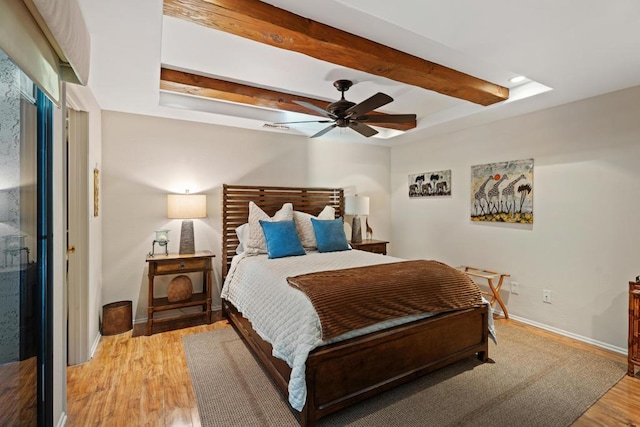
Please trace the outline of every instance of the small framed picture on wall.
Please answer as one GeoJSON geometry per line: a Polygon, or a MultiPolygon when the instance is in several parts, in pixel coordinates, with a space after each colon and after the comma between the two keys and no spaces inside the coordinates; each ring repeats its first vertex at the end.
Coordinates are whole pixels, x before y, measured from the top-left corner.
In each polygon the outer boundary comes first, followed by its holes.
{"type": "Polygon", "coordinates": [[[408,185],[409,195],[410,198],[421,197],[451,196],[451,170],[444,170],[442,171],[426,172],[409,175],[408,185]]]}
{"type": "Polygon", "coordinates": [[[99,176],[100,172],[98,168],[94,168],[93,183],[93,191],[94,189],[93,196],[94,196],[93,201],[93,216],[98,218],[99,214],[99,176]]]}

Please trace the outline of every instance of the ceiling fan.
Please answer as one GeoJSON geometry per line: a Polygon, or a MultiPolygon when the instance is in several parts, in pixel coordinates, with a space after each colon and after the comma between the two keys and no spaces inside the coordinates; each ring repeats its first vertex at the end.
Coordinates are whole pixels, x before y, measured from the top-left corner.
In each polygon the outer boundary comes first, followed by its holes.
{"type": "Polygon", "coordinates": [[[297,104],[305,107],[331,119],[332,120],[320,120],[272,123],[275,125],[282,125],[300,123],[332,123],[331,125],[323,129],[310,137],[311,138],[319,137],[327,133],[336,127],[344,128],[348,127],[366,137],[370,137],[378,133],[375,129],[367,125],[367,123],[404,123],[416,121],[416,114],[367,114],[374,110],[393,101],[393,98],[388,95],[379,92],[358,104],[349,101],[345,99],[344,94],[354,83],[349,80],[337,80],[333,84],[341,94],[341,99],[328,105],[325,109],[320,108],[315,105],[305,101],[292,101],[297,104]]]}

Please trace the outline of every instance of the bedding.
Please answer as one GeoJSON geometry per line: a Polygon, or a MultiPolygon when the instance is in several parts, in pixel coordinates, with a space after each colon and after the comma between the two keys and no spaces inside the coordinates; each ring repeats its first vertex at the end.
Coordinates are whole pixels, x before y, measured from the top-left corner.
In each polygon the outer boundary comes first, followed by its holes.
{"type": "Polygon", "coordinates": [[[238,238],[239,243],[236,249],[236,254],[240,254],[240,253],[244,252],[246,243],[249,238],[249,223],[245,223],[235,228],[235,232],[238,238]]]}
{"type": "Polygon", "coordinates": [[[331,220],[335,218],[335,209],[330,206],[325,206],[323,210],[319,213],[317,217],[307,213],[294,210],[293,217],[299,237],[303,246],[307,249],[313,250],[317,248],[317,243],[314,230],[311,221],[311,219],[331,220]]]}
{"type": "Polygon", "coordinates": [[[267,221],[259,220],[265,237],[268,256],[271,259],[292,256],[296,256],[307,255],[300,241],[293,221],[267,221]]]}
{"type": "Polygon", "coordinates": [[[306,274],[287,278],[288,283],[305,294],[310,300],[319,318],[323,340],[330,339],[350,331],[388,320],[417,314],[428,313],[434,314],[480,306],[482,302],[479,287],[465,274],[437,261],[412,260],[407,261],[306,274]]]}
{"type": "Polygon", "coordinates": [[[260,224],[260,221],[289,221],[293,220],[293,205],[290,203],[283,204],[281,209],[276,212],[273,217],[269,217],[264,211],[253,202],[249,202],[249,215],[248,219],[249,229],[249,237],[244,247],[244,253],[250,255],[254,255],[263,253],[267,253],[265,237],[260,224]]]}
{"type": "MultiPolygon", "coordinates": [[[[308,250],[313,250],[317,249],[317,244],[314,230],[311,222],[311,218],[325,220],[330,220],[335,218],[335,209],[331,206],[325,206],[325,208],[319,213],[317,217],[307,213],[293,210],[292,214],[298,236],[304,248],[308,250]]],[[[235,232],[239,242],[234,253],[238,254],[243,253],[249,245],[248,244],[250,237],[250,226],[248,222],[235,228],[235,232]]],[[[249,205],[249,209],[253,211],[254,234],[256,231],[255,222],[267,217],[261,209],[254,209],[258,206],[254,205],[249,205]]],[[[278,211],[272,219],[274,221],[288,217],[288,212],[289,207],[285,204],[283,207],[285,211],[278,211]]],[[[265,253],[261,240],[257,243],[253,243],[251,253],[265,253]]],[[[258,237],[254,236],[255,240],[258,237]]]]}
{"type": "MultiPolygon", "coordinates": [[[[221,297],[234,305],[243,316],[251,321],[253,328],[260,337],[272,345],[274,356],[286,362],[292,368],[288,386],[289,402],[294,409],[301,411],[306,399],[305,368],[306,359],[310,351],[320,346],[358,336],[430,316],[429,313],[418,314],[379,323],[340,335],[331,339],[323,340],[320,322],[311,302],[306,295],[288,284],[286,278],[309,273],[405,261],[398,258],[356,250],[323,253],[315,252],[307,252],[307,256],[270,259],[265,255],[248,256],[244,253],[234,257],[225,280],[221,297]],[[272,313],[280,314],[277,318],[272,313]]],[[[495,339],[492,315],[488,315],[490,336],[495,339]]]]}
{"type": "Polygon", "coordinates": [[[330,220],[320,220],[312,218],[311,220],[316,238],[317,244],[317,248],[319,252],[328,252],[345,251],[351,249],[346,238],[344,231],[344,225],[342,217],[330,220]]]}

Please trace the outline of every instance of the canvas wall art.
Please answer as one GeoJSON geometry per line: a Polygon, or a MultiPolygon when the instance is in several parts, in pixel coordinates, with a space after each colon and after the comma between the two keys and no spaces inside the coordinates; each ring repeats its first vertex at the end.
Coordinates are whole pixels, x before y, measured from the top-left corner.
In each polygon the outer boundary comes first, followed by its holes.
{"type": "Polygon", "coordinates": [[[482,221],[533,224],[533,159],[528,159],[471,166],[471,195],[470,208],[472,221],[482,221]]]}
{"type": "Polygon", "coordinates": [[[451,170],[445,170],[443,171],[427,172],[409,175],[409,198],[420,197],[449,196],[451,195],[451,170]]]}

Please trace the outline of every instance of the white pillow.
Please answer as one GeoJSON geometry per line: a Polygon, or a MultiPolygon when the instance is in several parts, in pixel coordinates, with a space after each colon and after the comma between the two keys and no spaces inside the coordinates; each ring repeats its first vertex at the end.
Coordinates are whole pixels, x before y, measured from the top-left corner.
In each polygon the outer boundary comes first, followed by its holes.
{"type": "Polygon", "coordinates": [[[245,251],[245,247],[249,238],[249,223],[244,223],[235,229],[236,234],[239,240],[239,244],[236,249],[236,254],[240,254],[245,251]]]}
{"type": "Polygon", "coordinates": [[[262,253],[267,253],[265,237],[259,222],[260,220],[269,221],[278,221],[293,220],[293,207],[291,203],[287,203],[283,204],[282,208],[275,213],[273,217],[269,217],[266,213],[253,202],[249,202],[249,217],[248,221],[249,227],[249,238],[245,245],[245,252],[249,255],[254,255],[262,253]]]}
{"type": "Polygon", "coordinates": [[[330,206],[326,206],[320,214],[316,217],[310,214],[298,211],[293,211],[293,217],[298,235],[304,248],[309,249],[317,249],[317,243],[314,230],[311,222],[311,218],[314,218],[322,220],[330,220],[335,219],[335,209],[330,206]]]}

